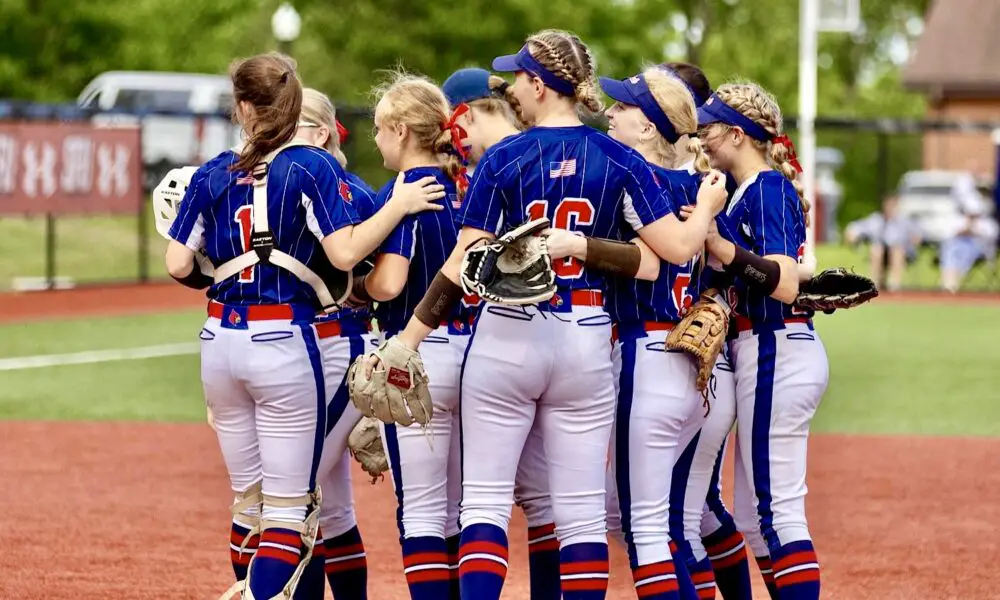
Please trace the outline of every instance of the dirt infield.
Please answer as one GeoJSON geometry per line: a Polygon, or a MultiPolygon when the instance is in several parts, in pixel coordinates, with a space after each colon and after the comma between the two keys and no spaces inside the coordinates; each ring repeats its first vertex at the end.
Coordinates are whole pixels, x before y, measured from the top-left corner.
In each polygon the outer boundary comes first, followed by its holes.
{"type": "Polygon", "coordinates": [[[0,293],[0,322],[18,322],[57,318],[73,318],[89,316],[110,316],[134,314],[145,314],[172,310],[204,307],[207,301],[204,292],[192,290],[171,281],[166,283],[136,284],[95,287],[84,287],[68,290],[0,293]]]}
{"type": "MultiPolygon", "coordinates": [[[[142,599],[213,599],[229,584],[227,482],[215,439],[205,425],[0,422],[4,451],[0,456],[0,481],[4,481],[4,525],[0,530],[0,598],[13,600],[142,599]]],[[[809,512],[822,565],[824,597],[856,600],[992,598],[1000,580],[990,556],[998,556],[997,525],[1000,521],[1000,473],[988,466],[1000,464],[1000,440],[940,438],[818,436],[811,442],[809,512]]],[[[388,481],[372,487],[359,471],[354,485],[361,527],[369,557],[371,599],[399,600],[406,599],[394,517],[394,498],[388,481]]],[[[519,516],[512,529],[511,569],[504,599],[527,599],[525,525],[519,516]]],[[[633,598],[622,553],[615,552],[610,599],[633,598]]],[[[767,598],[760,586],[756,598],[767,598]]]]}

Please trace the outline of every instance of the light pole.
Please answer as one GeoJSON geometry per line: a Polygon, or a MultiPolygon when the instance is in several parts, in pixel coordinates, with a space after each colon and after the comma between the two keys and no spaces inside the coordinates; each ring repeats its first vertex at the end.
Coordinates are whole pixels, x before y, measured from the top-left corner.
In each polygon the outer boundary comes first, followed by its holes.
{"type": "MultiPolygon", "coordinates": [[[[817,78],[818,32],[854,32],[860,25],[859,0],[800,0],[799,97],[799,147],[800,161],[803,171],[803,187],[806,198],[815,203],[816,198],[816,151],[815,120],[817,109],[817,78]]],[[[816,214],[812,216],[806,235],[809,251],[804,257],[804,266],[810,270],[816,268],[815,245],[816,214]]]]}
{"type": "Polygon", "coordinates": [[[271,21],[272,33],[278,44],[278,48],[280,52],[290,55],[292,43],[298,38],[301,30],[301,17],[294,7],[289,2],[285,2],[273,13],[271,21]]]}

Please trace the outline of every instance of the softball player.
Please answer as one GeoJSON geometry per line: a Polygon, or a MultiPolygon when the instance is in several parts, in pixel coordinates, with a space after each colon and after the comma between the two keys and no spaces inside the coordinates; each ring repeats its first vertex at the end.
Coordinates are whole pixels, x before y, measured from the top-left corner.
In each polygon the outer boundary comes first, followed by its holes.
{"type": "MultiPolygon", "coordinates": [[[[725,348],[717,360],[710,385],[710,409],[701,426],[689,440],[686,436],[673,471],[670,504],[671,537],[683,554],[699,595],[705,598],[714,598],[716,586],[725,600],[749,600],[752,596],[749,571],[743,537],[737,530],[733,519],[723,503],[719,474],[728,436],[735,422],[735,384],[728,352],[725,348]]],[[[709,81],[698,67],[685,63],[666,63],[661,66],[669,70],[686,83],[696,105],[700,106],[713,94],[709,81]]],[[[697,298],[705,289],[726,287],[725,276],[713,270],[704,270],[699,278],[699,286],[691,290],[691,298],[697,298]]],[[[677,146],[673,168],[695,174],[695,154],[677,146]]],[[[725,227],[725,220],[719,216],[716,224],[725,227]]],[[[691,206],[681,206],[682,213],[687,213],[691,206]]]]}
{"type": "Polygon", "coordinates": [[[726,84],[699,108],[700,135],[713,164],[736,175],[738,187],[727,210],[728,229],[709,236],[708,249],[737,280],[728,291],[738,333],[729,345],[735,369],[738,430],[737,442],[736,521],[752,546],[759,545],[755,533],[762,535],[772,564],[776,597],[785,600],[819,598],[820,570],[806,521],[804,504],[808,426],[828,383],[828,365],[825,350],[812,325],[810,314],[791,307],[798,290],[798,262],[803,255],[808,208],[791,161],[791,143],[782,133],[782,113],[773,98],[756,84],[726,84]],[[748,492],[756,502],[756,514],[748,514],[738,497],[748,492]]]}
{"type": "MultiPolygon", "coordinates": [[[[448,102],[440,89],[424,78],[399,74],[379,92],[380,98],[375,110],[376,143],[388,169],[400,171],[408,182],[430,176],[442,185],[449,199],[443,212],[417,215],[402,222],[380,248],[372,272],[355,283],[355,297],[378,302],[375,313],[381,331],[391,337],[404,327],[435,274],[454,249],[459,229],[454,220],[465,192],[464,167],[455,140],[448,102]]],[[[435,412],[426,432],[418,425],[408,426],[384,425],[383,438],[392,473],[398,504],[397,516],[407,585],[413,600],[434,600],[458,596],[457,563],[451,568],[448,545],[457,546],[461,472],[458,409],[460,372],[470,333],[474,308],[463,303],[441,319],[420,347],[428,374],[435,412]]],[[[391,183],[380,190],[377,201],[379,205],[389,201],[394,191],[391,183]]]]}
{"type": "MultiPolygon", "coordinates": [[[[696,370],[687,355],[667,352],[665,362],[663,342],[655,332],[669,331],[681,318],[699,285],[700,273],[695,257],[679,265],[660,260],[655,281],[642,283],[633,279],[613,278],[607,306],[618,327],[615,351],[620,364],[618,404],[613,451],[613,464],[621,514],[621,523],[629,551],[637,594],[641,598],[681,598],[680,586],[686,586],[688,598],[697,594],[685,567],[683,552],[672,551],[668,516],[672,485],[681,488],[687,485],[686,477],[677,478],[663,472],[662,465],[674,465],[686,441],[692,438],[702,424],[704,414],[699,408],[701,398],[694,385],[696,370]]],[[[611,136],[636,149],[653,165],[654,174],[671,190],[678,216],[679,205],[694,203],[700,178],[685,171],[667,170],[679,163],[678,150],[689,145],[688,135],[696,132],[697,120],[693,94],[673,72],[655,67],[624,81],[602,78],[603,91],[617,102],[608,110],[611,136]]],[[[696,139],[689,142],[699,172],[708,172],[708,165],[696,139]]],[[[642,223],[630,223],[636,229],[642,223]]]]}
{"type": "Polygon", "coordinates": [[[246,579],[244,598],[269,599],[295,590],[312,553],[319,502],[316,478],[327,425],[324,370],[313,323],[321,298],[331,296],[324,282],[314,273],[325,261],[340,269],[350,269],[378,243],[412,207],[401,201],[362,225],[352,207],[339,194],[344,171],[324,150],[292,144],[303,95],[293,60],[278,54],[267,54],[234,63],[231,72],[237,116],[249,139],[239,152],[226,151],[195,172],[172,226],[165,259],[168,271],[180,283],[198,289],[209,287],[209,316],[202,331],[202,381],[234,492],[232,543],[234,572],[246,579]],[[260,531],[258,548],[247,565],[237,560],[249,532],[260,531]],[[195,253],[203,250],[214,265],[214,279],[195,267],[195,253]],[[251,247],[253,243],[288,266],[262,262],[251,247]]]}
{"type": "MultiPolygon", "coordinates": [[[[335,600],[365,600],[367,596],[367,564],[365,551],[355,515],[350,473],[351,455],[343,446],[350,429],[340,428],[334,433],[333,425],[341,422],[352,427],[360,416],[353,404],[349,402],[345,380],[346,371],[351,362],[365,351],[371,337],[370,328],[371,315],[367,306],[349,308],[345,307],[331,315],[318,319],[316,326],[319,347],[324,361],[327,396],[327,437],[318,480],[324,496],[319,515],[322,537],[316,541],[322,547],[322,560],[312,562],[324,570],[335,600]],[[324,468],[331,462],[335,463],[329,468],[324,468]]],[[[327,150],[345,170],[348,161],[340,148],[347,132],[336,118],[334,106],[327,96],[314,89],[306,88],[303,92],[302,112],[298,124],[297,137],[327,150]]],[[[344,172],[348,187],[346,197],[363,221],[375,213],[375,192],[361,179],[352,173],[344,172]]],[[[361,262],[355,269],[355,277],[364,272],[361,262]]],[[[444,193],[435,189],[423,188],[428,193],[444,193]]]]}
{"type": "MultiPolygon", "coordinates": [[[[586,262],[569,259],[556,261],[558,292],[548,303],[518,308],[487,304],[481,313],[466,357],[462,380],[462,438],[474,441],[463,445],[460,570],[462,598],[499,599],[507,567],[507,533],[518,462],[537,413],[541,422],[561,561],[563,599],[605,598],[609,579],[604,502],[604,471],[615,401],[608,341],[611,333],[610,319],[603,306],[605,275],[586,266],[616,261],[635,273],[637,246],[594,241],[586,262]]],[[[701,248],[712,214],[709,198],[722,205],[720,179],[706,189],[699,217],[683,224],[672,215],[666,196],[642,157],[579,121],[577,106],[601,110],[590,51],[574,35],[550,29],[531,36],[519,53],[494,60],[493,70],[516,72],[515,83],[507,91],[521,118],[534,126],[489,148],[478,165],[470,191],[457,218],[462,227],[457,244],[398,339],[413,350],[436,328],[439,321],[463,296],[458,283],[461,259],[468,245],[495,235],[501,224],[513,226],[547,216],[555,226],[601,237],[616,237],[630,211],[645,224],[640,233],[653,249],[673,253],[684,263],[701,248]]]]}
{"type": "MultiPolygon", "coordinates": [[[[559,544],[555,534],[554,520],[548,486],[548,471],[541,432],[540,420],[536,418],[526,440],[515,477],[514,500],[524,513],[528,526],[529,573],[531,600],[560,600],[562,596],[559,567],[559,544]]],[[[484,69],[468,68],[454,72],[441,86],[454,111],[464,104],[470,108],[459,116],[455,122],[466,132],[465,140],[471,164],[477,163],[488,148],[520,132],[518,119],[506,96],[507,82],[484,69]]]]}

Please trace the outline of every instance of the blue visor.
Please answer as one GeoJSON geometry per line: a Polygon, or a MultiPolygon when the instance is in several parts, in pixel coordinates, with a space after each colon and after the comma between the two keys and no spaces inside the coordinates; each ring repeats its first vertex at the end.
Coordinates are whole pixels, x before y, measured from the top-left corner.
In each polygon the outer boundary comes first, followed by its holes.
{"type": "Polygon", "coordinates": [[[452,107],[465,102],[491,97],[496,95],[489,87],[490,72],[480,68],[464,68],[455,72],[444,81],[441,88],[452,107]]]}
{"type": "Polygon", "coordinates": [[[675,144],[682,135],[695,132],[677,132],[675,128],[654,97],[649,88],[644,76],[640,74],[624,80],[617,80],[605,77],[600,78],[601,87],[608,96],[620,103],[629,105],[637,106],[669,143],[675,144]]]}
{"type": "Polygon", "coordinates": [[[526,44],[517,54],[500,56],[494,59],[492,66],[493,70],[500,72],[513,72],[524,71],[540,79],[546,86],[563,95],[571,97],[575,96],[575,85],[559,77],[544,67],[530,54],[526,44]]]}
{"type": "Polygon", "coordinates": [[[702,127],[716,123],[720,123],[741,128],[748,136],[759,141],[768,141],[773,137],[764,128],[723,102],[716,94],[712,95],[703,105],[698,108],[698,125],[702,127]]]}

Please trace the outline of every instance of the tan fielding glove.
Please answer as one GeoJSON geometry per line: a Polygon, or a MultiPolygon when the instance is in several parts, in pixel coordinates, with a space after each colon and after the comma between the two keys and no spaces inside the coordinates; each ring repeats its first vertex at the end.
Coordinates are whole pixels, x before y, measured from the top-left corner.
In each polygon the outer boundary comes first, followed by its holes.
{"type": "Polygon", "coordinates": [[[428,387],[428,378],[419,353],[404,346],[397,338],[393,336],[375,350],[359,357],[351,366],[347,376],[350,399],[364,416],[377,418],[387,424],[397,423],[407,427],[415,422],[421,425],[428,425],[434,411],[428,387]],[[366,374],[366,366],[373,358],[378,360],[369,380],[366,374]]]}
{"type": "Polygon", "coordinates": [[[731,309],[716,289],[709,289],[702,294],[698,302],[693,305],[683,319],[669,334],[666,341],[666,348],[670,350],[681,350],[693,356],[698,367],[697,388],[700,392],[705,393],[717,358],[726,340],[731,309]]]}
{"type": "Polygon", "coordinates": [[[389,467],[388,460],[382,442],[378,421],[368,417],[363,417],[354,428],[348,438],[347,444],[353,456],[361,465],[365,472],[371,476],[373,485],[389,467]]]}

